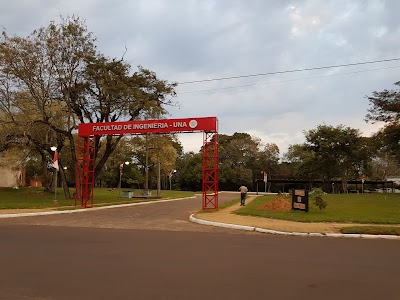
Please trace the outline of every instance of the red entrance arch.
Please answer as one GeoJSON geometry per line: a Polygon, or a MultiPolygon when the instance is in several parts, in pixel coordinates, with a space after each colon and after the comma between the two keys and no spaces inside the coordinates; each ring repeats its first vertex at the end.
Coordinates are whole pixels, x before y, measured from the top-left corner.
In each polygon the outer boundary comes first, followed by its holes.
{"type": "Polygon", "coordinates": [[[173,133],[182,133],[203,132],[202,165],[202,209],[214,209],[218,208],[218,121],[216,117],[204,117],[202,118],[168,119],[118,122],[98,123],[80,124],[78,128],[78,138],[76,180],[75,207],[79,202],[82,207],[93,207],[94,193],[93,194],[95,179],[94,172],[96,156],[94,138],[95,136],[110,135],[122,135],[126,134],[137,135],[150,134],[173,133]]]}

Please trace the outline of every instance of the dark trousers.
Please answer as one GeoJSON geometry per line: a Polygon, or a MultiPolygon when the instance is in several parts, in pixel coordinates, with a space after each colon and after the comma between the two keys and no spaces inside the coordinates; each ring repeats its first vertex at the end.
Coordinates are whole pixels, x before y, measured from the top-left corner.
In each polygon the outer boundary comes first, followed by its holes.
{"type": "Polygon", "coordinates": [[[246,193],[241,193],[241,204],[239,205],[244,206],[245,205],[246,193]]]}

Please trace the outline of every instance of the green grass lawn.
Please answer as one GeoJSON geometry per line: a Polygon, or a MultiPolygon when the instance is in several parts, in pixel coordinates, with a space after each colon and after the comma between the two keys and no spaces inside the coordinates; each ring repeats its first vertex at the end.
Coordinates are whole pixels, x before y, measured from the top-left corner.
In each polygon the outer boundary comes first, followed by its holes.
{"type": "MultiPolygon", "coordinates": [[[[41,188],[22,188],[18,189],[6,188],[0,188],[0,209],[32,209],[55,208],[65,209],[74,207],[74,200],[65,200],[64,194],[61,188],[57,189],[57,203],[54,203],[55,195],[54,193],[46,192],[41,188]]],[[[94,195],[94,206],[110,205],[117,204],[151,201],[150,199],[123,198],[122,195],[122,191],[128,189],[122,189],[121,193],[119,189],[110,190],[106,188],[95,188],[94,195]]],[[[162,199],[170,199],[193,196],[195,192],[161,190],[161,195],[162,199]]],[[[136,195],[141,195],[141,191],[137,190],[133,192],[136,195]]],[[[72,197],[75,190],[74,189],[70,189],[72,197]]],[[[152,195],[156,195],[156,191],[152,191],[152,195]]]]}
{"type": "Polygon", "coordinates": [[[348,234],[354,234],[356,233],[361,234],[359,233],[366,234],[372,234],[377,235],[375,234],[396,235],[400,236],[400,227],[380,226],[352,226],[350,227],[344,227],[340,229],[341,233],[348,234]]]}
{"type": "MultiPolygon", "coordinates": [[[[297,211],[282,212],[266,210],[260,208],[268,202],[282,196],[272,195],[267,195],[259,197],[254,200],[246,206],[234,213],[241,215],[247,215],[272,218],[304,222],[330,222],[359,223],[364,224],[368,223],[377,224],[400,224],[400,194],[372,193],[370,194],[327,194],[322,197],[328,202],[327,208],[320,210],[311,204],[312,200],[310,200],[311,206],[309,212],[297,211]]],[[[290,196],[285,198],[290,200],[290,196]]]]}
{"type": "Polygon", "coordinates": [[[379,226],[379,224],[389,224],[396,225],[400,224],[400,194],[390,194],[373,193],[369,194],[327,194],[322,197],[326,200],[328,205],[325,209],[320,210],[316,206],[312,204],[312,200],[310,197],[310,205],[309,212],[297,211],[281,212],[262,209],[261,207],[270,201],[279,197],[285,198],[291,201],[291,198],[274,195],[268,195],[259,197],[252,201],[245,207],[241,208],[235,212],[237,214],[279,219],[303,222],[337,222],[344,223],[375,224],[377,225],[344,227],[339,230],[343,233],[400,235],[400,227],[390,226],[379,226]]]}

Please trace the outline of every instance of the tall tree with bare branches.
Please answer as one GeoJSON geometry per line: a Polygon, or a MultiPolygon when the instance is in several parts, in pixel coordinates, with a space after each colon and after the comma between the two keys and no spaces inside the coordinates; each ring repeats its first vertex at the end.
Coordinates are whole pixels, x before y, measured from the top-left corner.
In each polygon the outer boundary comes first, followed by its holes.
{"type": "MultiPolygon", "coordinates": [[[[7,137],[0,137],[12,143],[28,145],[39,152],[50,152],[50,146],[56,145],[59,151],[68,146],[72,161],[76,160],[76,153],[74,137],[79,123],[122,121],[141,119],[149,116],[160,118],[166,113],[165,106],[172,104],[175,84],[159,79],[155,73],[142,67],[133,72],[130,65],[123,60],[111,59],[97,51],[93,34],[87,30],[85,23],[77,17],[61,18],[60,23],[52,22],[47,26],[36,30],[26,37],[10,36],[3,31],[0,42],[0,122],[2,126],[10,126],[11,130],[7,137]]],[[[120,140],[122,136],[108,136],[104,138],[96,137],[96,154],[102,154],[96,159],[95,175],[100,171],[120,140]]],[[[68,198],[70,193],[66,189],[65,193],[68,198]]]]}

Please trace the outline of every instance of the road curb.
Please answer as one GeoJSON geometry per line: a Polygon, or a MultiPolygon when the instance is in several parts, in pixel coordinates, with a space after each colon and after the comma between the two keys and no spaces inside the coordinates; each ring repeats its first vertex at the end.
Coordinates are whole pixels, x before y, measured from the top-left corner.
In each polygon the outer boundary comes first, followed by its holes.
{"type": "Polygon", "coordinates": [[[192,222],[200,224],[205,225],[220,227],[235,229],[242,230],[251,231],[255,231],[255,227],[233,224],[216,222],[199,219],[195,217],[194,218],[194,214],[191,214],[189,218],[192,222]]]}
{"type": "Polygon", "coordinates": [[[250,226],[241,225],[225,223],[205,220],[197,218],[192,213],[189,218],[190,221],[196,223],[204,225],[235,229],[240,230],[252,231],[276,235],[302,236],[319,237],[347,238],[352,238],[375,239],[383,239],[400,240],[400,236],[394,235],[381,235],[359,234],[345,234],[331,233],[295,232],[290,232],[274,230],[269,229],[250,226]]]}

